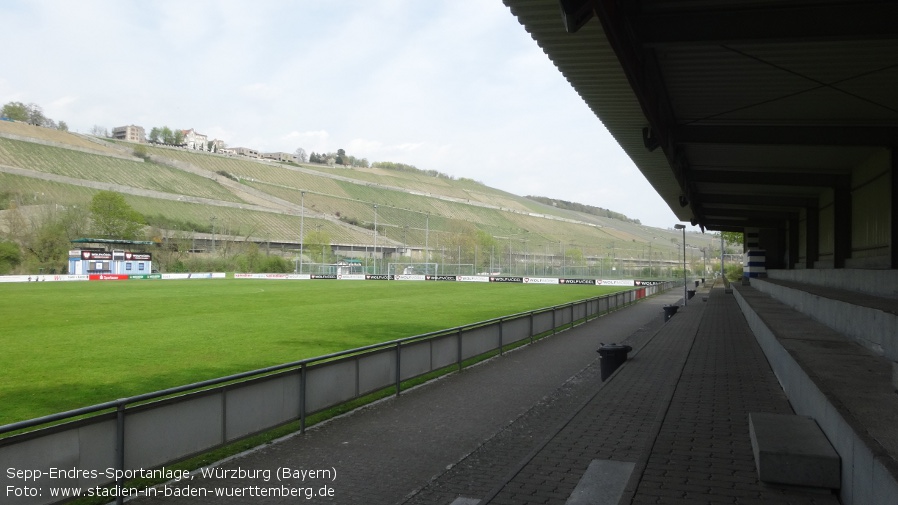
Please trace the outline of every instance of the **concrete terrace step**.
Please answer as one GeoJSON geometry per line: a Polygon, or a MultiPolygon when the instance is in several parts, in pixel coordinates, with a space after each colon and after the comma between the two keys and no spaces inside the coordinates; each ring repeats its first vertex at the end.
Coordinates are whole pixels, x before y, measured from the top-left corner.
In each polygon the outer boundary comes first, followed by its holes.
{"type": "Polygon", "coordinates": [[[779,301],[859,343],[874,353],[898,362],[898,341],[894,337],[898,332],[898,299],[827,286],[809,284],[790,280],[753,278],[750,285],[761,292],[766,293],[779,301]]]}
{"type": "Polygon", "coordinates": [[[736,286],[734,295],[797,414],[808,416],[816,420],[842,460],[841,498],[844,504],[898,503],[898,435],[894,429],[898,420],[898,398],[891,384],[891,363],[831,328],[792,308],[754,287],[754,278],[751,286],[736,286]]]}

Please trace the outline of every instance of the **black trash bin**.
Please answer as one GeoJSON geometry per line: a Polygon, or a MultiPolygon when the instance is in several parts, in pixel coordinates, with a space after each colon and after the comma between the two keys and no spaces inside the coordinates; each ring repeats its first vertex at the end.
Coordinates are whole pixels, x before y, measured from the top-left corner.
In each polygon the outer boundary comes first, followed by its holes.
{"type": "Polygon", "coordinates": [[[628,345],[621,345],[614,343],[610,344],[604,344],[596,351],[600,354],[601,378],[603,382],[622,364],[627,360],[627,354],[632,351],[632,347],[628,345]]]}
{"type": "Polygon", "coordinates": [[[701,284],[704,285],[705,283],[705,278],[701,278],[701,284]]]}
{"type": "Polygon", "coordinates": [[[687,299],[692,299],[694,296],[696,292],[695,290],[687,290],[687,299]]]}
{"type": "Polygon", "coordinates": [[[667,305],[663,306],[664,314],[664,320],[665,322],[669,321],[674,314],[678,311],[679,306],[675,305],[667,305]]]}
{"type": "Polygon", "coordinates": [[[699,287],[700,282],[699,280],[695,280],[695,287],[699,287]]]}

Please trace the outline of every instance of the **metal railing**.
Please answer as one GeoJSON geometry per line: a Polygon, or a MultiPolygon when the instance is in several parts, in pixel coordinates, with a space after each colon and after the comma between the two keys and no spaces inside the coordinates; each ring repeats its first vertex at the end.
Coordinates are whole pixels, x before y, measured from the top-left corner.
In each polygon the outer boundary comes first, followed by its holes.
{"type": "Polygon", "coordinates": [[[461,368],[464,361],[517,344],[631,304],[640,298],[669,289],[671,282],[616,293],[316,357],[103,403],[0,427],[0,435],[33,428],[41,428],[0,439],[0,468],[40,471],[27,485],[43,490],[42,496],[21,497],[16,503],[53,503],[48,487],[79,487],[83,489],[112,484],[123,486],[126,471],[156,468],[298,420],[304,432],[307,416],[394,386],[396,395],[400,395],[402,382],[453,366],[461,368]],[[50,478],[49,468],[82,470],[72,479],[50,478]],[[105,469],[116,469],[112,479],[105,469]]]}

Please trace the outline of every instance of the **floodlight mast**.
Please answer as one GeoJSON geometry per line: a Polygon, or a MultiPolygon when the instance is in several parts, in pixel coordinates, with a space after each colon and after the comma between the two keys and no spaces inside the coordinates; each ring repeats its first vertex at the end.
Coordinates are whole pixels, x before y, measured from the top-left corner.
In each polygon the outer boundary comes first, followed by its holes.
{"type": "Polygon", "coordinates": [[[305,191],[301,191],[301,218],[300,241],[300,250],[299,271],[296,273],[302,273],[303,262],[304,244],[304,199],[305,191]]]}
{"type": "Polygon", "coordinates": [[[374,274],[377,275],[377,204],[374,204],[373,207],[374,212],[374,216],[373,251],[374,270],[374,274]]]}
{"type": "Polygon", "coordinates": [[[687,282],[686,271],[686,253],[685,230],[686,226],[682,224],[676,224],[673,228],[682,230],[683,238],[683,264],[684,286],[684,306],[688,304],[687,282]]]}

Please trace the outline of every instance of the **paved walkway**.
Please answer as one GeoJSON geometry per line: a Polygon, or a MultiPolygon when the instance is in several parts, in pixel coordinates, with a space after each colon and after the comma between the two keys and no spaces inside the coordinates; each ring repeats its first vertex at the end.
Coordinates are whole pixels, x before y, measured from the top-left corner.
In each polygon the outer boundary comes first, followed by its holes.
{"type": "Polygon", "coordinates": [[[296,498],[258,497],[251,488],[313,488],[318,495],[328,485],[333,497],[316,496],[310,503],[373,504],[565,504],[593,460],[626,462],[634,467],[620,503],[717,503],[838,504],[835,496],[768,487],[757,481],[748,432],[748,412],[791,413],[791,409],[733,299],[721,289],[703,290],[669,322],[664,325],[660,306],[678,301],[678,292],[661,295],[391,399],[221,464],[220,469],[264,472],[241,478],[237,472],[189,481],[169,488],[241,489],[244,496],[140,499],[136,503],[294,503],[296,498]],[[596,349],[603,343],[625,341],[634,347],[629,361],[604,383],[600,380],[596,349]],[[337,477],[324,474],[278,482],[275,475],[282,468],[297,470],[332,469],[337,477]]]}

